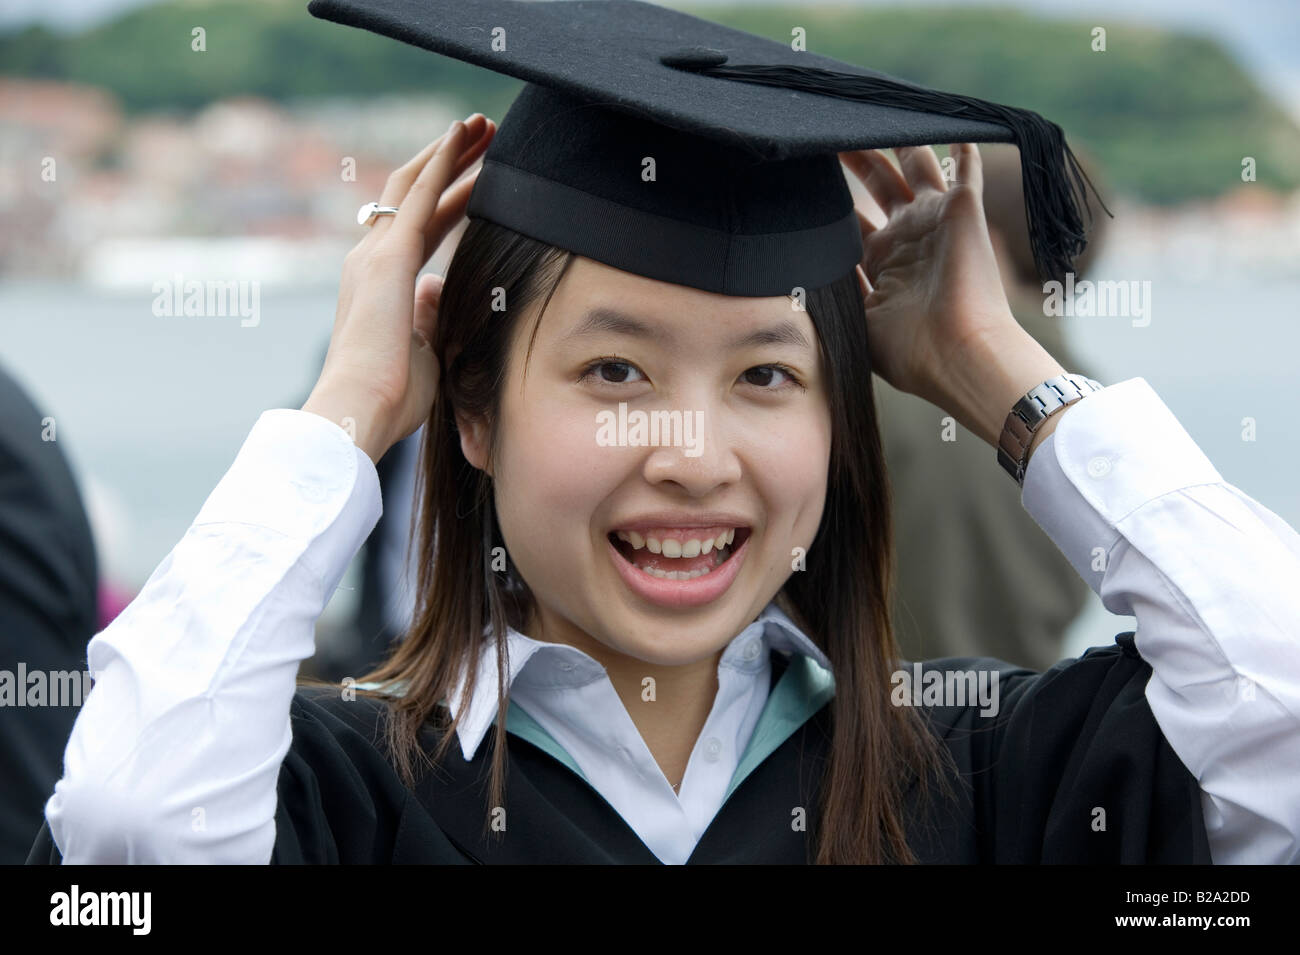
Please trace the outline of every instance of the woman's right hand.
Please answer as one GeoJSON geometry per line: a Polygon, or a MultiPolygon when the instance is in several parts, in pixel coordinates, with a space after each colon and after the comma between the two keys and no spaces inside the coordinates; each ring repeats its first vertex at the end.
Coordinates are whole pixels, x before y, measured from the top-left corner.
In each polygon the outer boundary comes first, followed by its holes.
{"type": "Polygon", "coordinates": [[[398,214],[378,217],[344,262],[336,317],[321,375],[302,409],[328,418],[348,430],[354,440],[376,463],[391,446],[414,432],[426,418],[439,388],[440,365],[432,349],[442,280],[433,274],[415,278],[442,242],[463,217],[478,171],[451,185],[488,147],[497,126],[477,112],[466,121],[453,123],[449,131],[391,174],[378,203],[399,208],[398,214]]]}

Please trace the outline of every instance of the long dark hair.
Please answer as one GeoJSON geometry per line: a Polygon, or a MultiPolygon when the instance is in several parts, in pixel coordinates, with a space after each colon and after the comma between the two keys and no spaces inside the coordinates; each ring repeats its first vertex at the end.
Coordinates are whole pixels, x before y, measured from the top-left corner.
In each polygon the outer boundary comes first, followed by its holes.
{"type": "MultiPolygon", "coordinates": [[[[418,533],[418,596],[412,626],[389,658],[361,680],[402,687],[400,695],[388,695],[387,746],[407,786],[415,786],[417,759],[427,767],[442,761],[455,735],[455,722],[440,703],[451,698],[464,662],[469,662],[465,701],[471,698],[485,641],[494,639],[499,666],[498,707],[488,806],[504,805],[506,711],[508,706],[506,643],[493,637],[511,627],[523,631],[534,597],[509,560],[493,561],[505,548],[493,509],[492,478],[467,462],[460,447],[456,413],[488,422],[491,462],[498,458],[499,402],[506,380],[509,345],[518,316],[540,300],[539,320],[574,256],[485,220],[471,219],[444,276],[435,348],[445,361],[439,392],[426,425],[416,492],[421,505],[418,533]],[[417,734],[431,721],[440,732],[434,753],[422,749],[417,734]],[[508,303],[506,311],[492,311],[494,295],[508,303]]],[[[869,370],[864,306],[855,272],[806,294],[806,308],[819,336],[833,426],[825,509],[817,535],[806,557],[807,569],[791,574],[777,601],[830,658],[835,685],[830,761],[822,781],[819,819],[813,821],[817,863],[915,862],[905,832],[905,799],[926,799],[934,781],[947,790],[946,751],[913,708],[890,704],[890,676],[900,660],[889,614],[893,564],[890,500],[869,370]]]]}

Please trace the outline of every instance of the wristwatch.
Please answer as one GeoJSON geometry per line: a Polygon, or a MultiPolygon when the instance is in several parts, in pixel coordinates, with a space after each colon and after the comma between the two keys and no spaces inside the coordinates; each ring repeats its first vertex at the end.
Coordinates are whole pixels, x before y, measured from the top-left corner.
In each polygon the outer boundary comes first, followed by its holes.
{"type": "Polygon", "coordinates": [[[1008,415],[998,442],[997,460],[1019,485],[1023,486],[1029,448],[1035,434],[1046,419],[1076,401],[1104,387],[1096,381],[1077,374],[1065,374],[1047,380],[1029,391],[1017,401],[1008,415]]]}

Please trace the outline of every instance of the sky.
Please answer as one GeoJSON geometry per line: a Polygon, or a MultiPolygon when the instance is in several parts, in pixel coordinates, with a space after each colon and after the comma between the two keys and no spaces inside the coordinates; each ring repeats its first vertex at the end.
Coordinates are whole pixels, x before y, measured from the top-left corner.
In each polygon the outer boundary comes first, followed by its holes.
{"type": "MultiPolygon", "coordinates": [[[[1271,95],[1300,122],[1300,2],[1294,0],[1096,0],[1002,0],[998,5],[1018,8],[1038,14],[1076,19],[1090,16],[1169,27],[1178,26],[1215,34],[1231,49],[1271,95]]],[[[0,29],[38,21],[58,28],[77,29],[137,7],[148,5],[155,0],[4,0],[0,5],[0,29]]],[[[907,0],[906,6],[988,6],[990,0],[907,0]]],[[[847,5],[896,6],[900,0],[848,0],[847,5]]],[[[709,0],[697,0],[692,6],[706,8],[709,0]]],[[[306,0],[279,0],[283,2],[300,2],[306,16],[306,0]]],[[[749,0],[760,5],[767,0],[749,0]]],[[[667,6],[682,5],[668,1],[667,6]]]]}

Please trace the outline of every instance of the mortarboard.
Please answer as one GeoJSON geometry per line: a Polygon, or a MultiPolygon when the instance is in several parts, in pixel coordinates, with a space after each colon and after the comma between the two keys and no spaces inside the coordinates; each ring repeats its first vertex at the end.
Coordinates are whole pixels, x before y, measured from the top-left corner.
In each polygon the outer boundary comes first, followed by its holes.
{"type": "Polygon", "coordinates": [[[840,151],[963,142],[1013,142],[1020,150],[1028,232],[1041,278],[1062,278],[1086,243],[1078,209],[1091,187],[1057,125],[1030,111],[922,87],[667,8],[630,0],[311,0],[307,9],[316,17],[358,27],[526,81],[489,145],[466,212],[628,272],[724,294],[748,296],[788,295],[794,287],[816,288],[849,274],[862,258],[861,233],[838,155],[840,151]]]}

